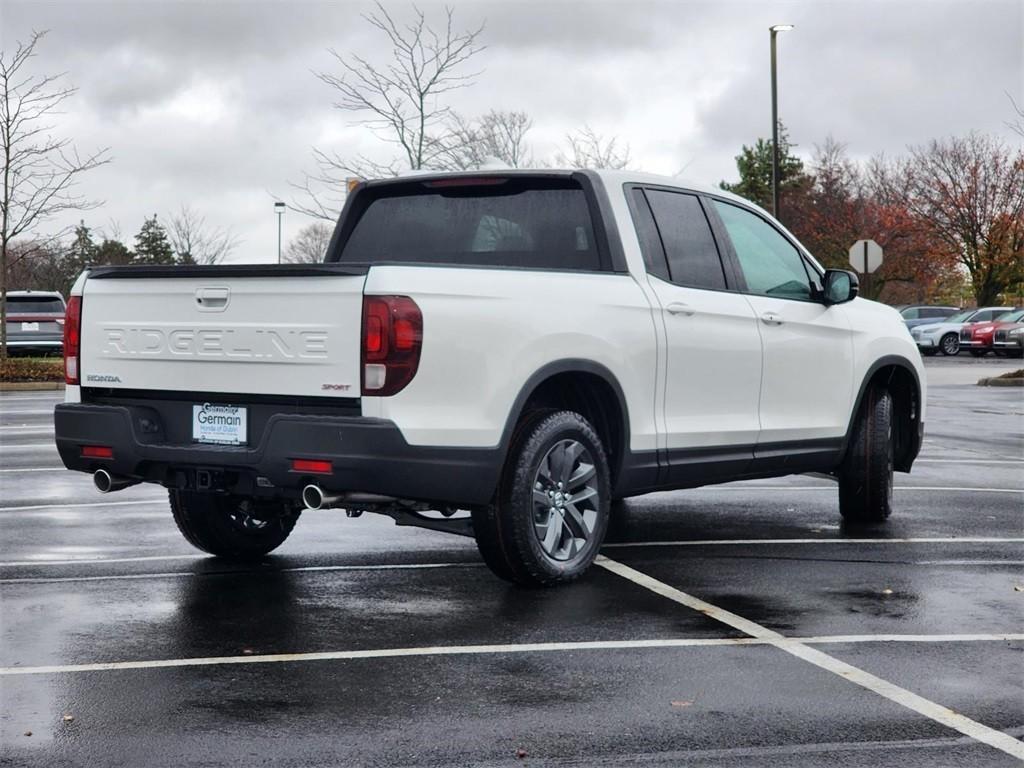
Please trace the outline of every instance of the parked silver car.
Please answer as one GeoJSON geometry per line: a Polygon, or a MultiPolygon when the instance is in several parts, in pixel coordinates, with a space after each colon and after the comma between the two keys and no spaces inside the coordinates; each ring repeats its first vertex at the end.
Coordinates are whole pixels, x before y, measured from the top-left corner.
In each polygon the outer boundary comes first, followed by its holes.
{"type": "Polygon", "coordinates": [[[999,315],[1012,310],[1012,307],[985,307],[972,310],[966,310],[952,316],[942,322],[914,327],[909,332],[923,355],[933,355],[940,351],[945,355],[957,355],[960,350],[960,330],[966,323],[991,321],[999,315]]]}

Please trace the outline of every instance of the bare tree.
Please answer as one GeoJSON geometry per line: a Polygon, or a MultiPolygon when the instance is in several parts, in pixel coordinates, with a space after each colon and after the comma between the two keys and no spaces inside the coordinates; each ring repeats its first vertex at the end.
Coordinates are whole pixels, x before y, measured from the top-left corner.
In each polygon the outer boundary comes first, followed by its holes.
{"type": "Polygon", "coordinates": [[[231,229],[211,226],[207,224],[205,217],[199,214],[188,205],[182,205],[178,212],[169,216],[167,227],[168,237],[180,264],[219,264],[239,245],[239,239],[231,229]]]}
{"type": "Polygon", "coordinates": [[[431,165],[442,170],[474,170],[496,162],[512,168],[529,167],[535,161],[525,137],[534,123],[526,112],[492,110],[476,120],[469,120],[460,115],[453,113],[446,125],[445,149],[431,165]]]}
{"type": "Polygon", "coordinates": [[[567,135],[568,152],[558,152],[555,163],[573,168],[592,168],[618,170],[627,168],[631,161],[629,143],[620,144],[617,136],[605,137],[597,133],[587,124],[576,131],[567,135]]]}
{"type": "Polygon", "coordinates": [[[1024,108],[1021,107],[1010,93],[1006,91],[1006,94],[1011,103],[1012,108],[1015,114],[1015,119],[1011,121],[1007,121],[1006,125],[1013,131],[1024,138],[1024,108]]]}
{"type": "Polygon", "coordinates": [[[448,130],[452,112],[446,98],[451,92],[472,85],[479,72],[467,71],[467,64],[484,49],[478,40],[484,26],[462,31],[456,29],[453,9],[445,8],[444,24],[437,28],[430,25],[423,12],[414,6],[412,22],[400,26],[381,3],[377,2],[375,11],[362,17],[390,48],[386,64],[379,65],[357,54],[344,55],[334,50],[329,51],[340,66],[340,72],[317,72],[317,77],[336,92],[335,108],[356,116],[356,124],[365,126],[381,139],[398,147],[398,158],[380,163],[362,155],[352,157],[316,149],[313,154],[319,170],[296,185],[305,200],[292,206],[308,215],[334,221],[345,192],[344,179],[353,176],[367,178],[396,175],[402,169],[419,169],[443,166],[456,137],[448,130]]]}
{"type": "MultiPolygon", "coordinates": [[[[0,148],[3,154],[3,178],[0,193],[0,359],[6,359],[6,300],[9,247],[16,237],[37,233],[39,225],[64,212],[95,208],[100,203],[88,200],[76,192],[75,188],[81,174],[109,162],[108,149],[102,149],[84,157],[80,156],[69,139],[55,137],[49,120],[58,114],[60,105],[76,93],[76,88],[60,84],[64,75],[33,75],[27,71],[27,66],[45,32],[34,32],[27,43],[19,43],[10,55],[0,50],[0,148]]],[[[58,239],[66,230],[33,239],[41,246],[58,239]]]]}
{"type": "Polygon", "coordinates": [[[283,262],[288,263],[319,263],[324,261],[333,230],[325,223],[317,221],[312,223],[300,230],[296,237],[289,243],[283,255],[283,262]]]}
{"type": "Polygon", "coordinates": [[[887,195],[902,198],[908,210],[926,231],[952,251],[970,276],[978,305],[992,304],[1003,291],[1024,281],[1024,151],[1011,149],[994,137],[973,133],[967,136],[931,141],[927,145],[911,148],[908,158],[873,169],[879,185],[887,195]]]}

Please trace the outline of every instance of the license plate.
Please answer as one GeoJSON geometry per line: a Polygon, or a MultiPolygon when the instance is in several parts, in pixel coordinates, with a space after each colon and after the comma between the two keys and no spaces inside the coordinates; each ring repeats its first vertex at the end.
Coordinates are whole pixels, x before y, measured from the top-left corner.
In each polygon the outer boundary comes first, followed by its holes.
{"type": "Polygon", "coordinates": [[[21,322],[21,331],[30,331],[39,332],[39,322],[21,322]]]}
{"type": "Polygon", "coordinates": [[[247,440],[247,411],[245,407],[206,403],[193,405],[193,413],[192,432],[193,440],[198,442],[237,445],[245,444],[247,440]]]}

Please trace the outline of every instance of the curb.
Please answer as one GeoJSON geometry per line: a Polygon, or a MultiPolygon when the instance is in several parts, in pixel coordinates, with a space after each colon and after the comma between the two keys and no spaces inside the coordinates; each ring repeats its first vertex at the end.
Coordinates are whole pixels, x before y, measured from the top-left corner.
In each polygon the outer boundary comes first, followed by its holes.
{"type": "Polygon", "coordinates": [[[1024,378],[982,378],[977,383],[978,386],[1011,387],[1024,387],[1024,378]]]}
{"type": "Polygon", "coordinates": [[[65,386],[64,382],[0,382],[0,392],[5,391],[53,391],[64,390],[65,386]]]}

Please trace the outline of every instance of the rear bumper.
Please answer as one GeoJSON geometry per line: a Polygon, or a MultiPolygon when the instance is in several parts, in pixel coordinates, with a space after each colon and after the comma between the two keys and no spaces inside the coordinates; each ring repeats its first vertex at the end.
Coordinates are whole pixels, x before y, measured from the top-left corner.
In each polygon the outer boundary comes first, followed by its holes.
{"type": "Polygon", "coordinates": [[[281,414],[269,418],[258,445],[233,447],[194,443],[176,444],[157,442],[164,435],[160,424],[153,424],[154,410],[127,406],[88,404],[60,404],[55,408],[55,441],[66,468],[90,473],[102,468],[116,475],[177,488],[208,490],[197,478],[200,470],[215,482],[208,489],[250,495],[298,497],[306,483],[316,483],[328,492],[367,492],[411,500],[473,505],[489,503],[497,483],[501,462],[500,449],[442,448],[408,445],[395,423],[382,419],[281,414]],[[291,471],[293,458],[330,460],[332,474],[310,474],[291,471]],[[112,447],[113,459],[83,458],[83,445],[99,445],[112,447]]]}
{"type": "Polygon", "coordinates": [[[31,351],[60,352],[63,348],[63,342],[62,338],[53,339],[39,338],[28,338],[8,337],[6,345],[12,352],[31,351]]]}

